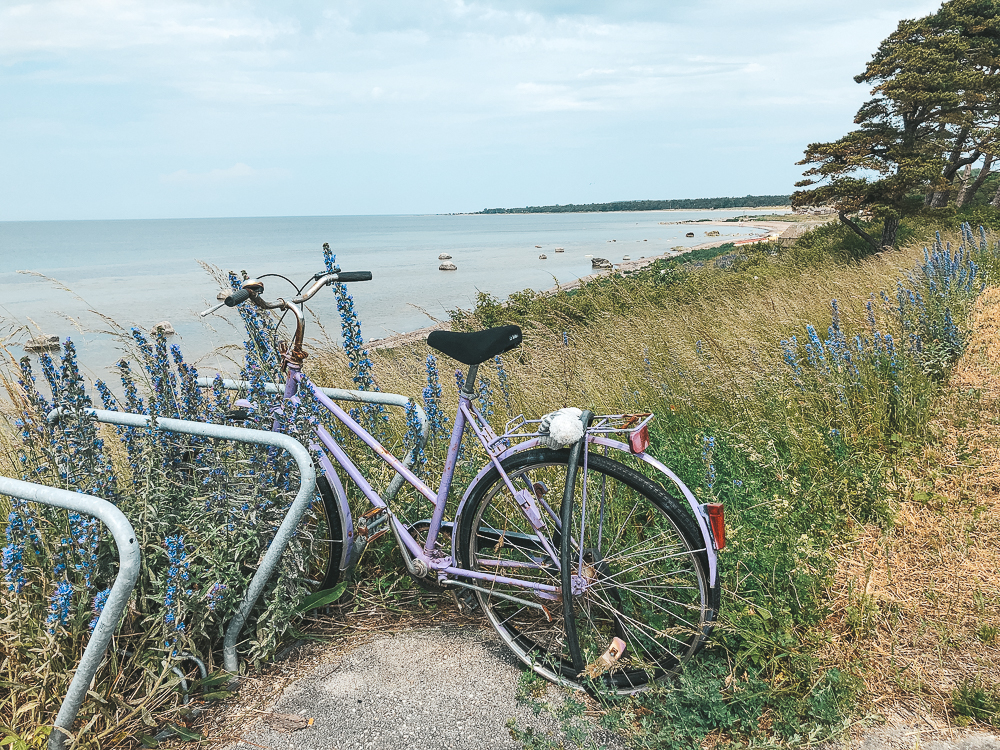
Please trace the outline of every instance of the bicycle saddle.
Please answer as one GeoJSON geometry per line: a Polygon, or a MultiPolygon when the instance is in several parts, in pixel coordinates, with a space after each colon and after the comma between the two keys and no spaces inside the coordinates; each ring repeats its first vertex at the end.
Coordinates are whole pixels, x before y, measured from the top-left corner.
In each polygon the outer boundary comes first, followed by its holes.
{"type": "Polygon", "coordinates": [[[517,325],[507,325],[476,332],[463,332],[434,331],[429,334],[427,342],[430,347],[466,365],[477,365],[497,355],[513,349],[520,345],[522,340],[522,331],[517,325]]]}

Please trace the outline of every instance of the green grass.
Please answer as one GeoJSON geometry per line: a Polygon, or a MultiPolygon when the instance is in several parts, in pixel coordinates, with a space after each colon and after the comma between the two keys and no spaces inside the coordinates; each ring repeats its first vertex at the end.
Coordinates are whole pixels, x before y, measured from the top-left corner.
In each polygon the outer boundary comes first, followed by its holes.
{"type": "MultiPolygon", "coordinates": [[[[899,465],[911,447],[922,443],[942,374],[912,360],[895,369],[887,357],[873,354],[862,361],[856,374],[804,364],[798,376],[785,364],[781,343],[794,335],[804,342],[808,323],[823,337],[832,320],[831,300],[837,299],[844,334],[870,336],[867,303],[872,300],[876,327],[907,347],[897,311],[878,296],[883,289],[894,299],[896,284],[924,259],[920,245],[941,227],[955,244],[956,214],[937,213],[906,222],[900,234],[909,244],[899,251],[871,256],[862,242],[837,223],[817,228],[789,249],[766,243],[742,247],[722,246],[655,263],[633,274],[604,276],[577,290],[544,297],[528,290],[503,301],[483,294],[474,310],[455,313],[455,327],[470,329],[513,322],[525,329],[524,345],[503,357],[506,384],[492,362],[480,371],[493,394],[488,400],[496,427],[522,412],[531,419],[568,404],[604,413],[654,412],[651,453],[671,467],[701,500],[725,503],[730,544],[720,557],[724,608],[710,646],[674,683],[608,705],[608,720],[626,732],[636,747],[691,747],[710,733],[739,742],[811,743],[838,732],[850,718],[861,683],[863,664],[827,664],[820,653],[825,640],[826,592],[835,565],[834,552],[862,524],[893,525],[899,465]],[[708,436],[716,441],[710,456],[703,451],[708,436]],[[709,463],[718,475],[708,482],[709,463]]],[[[360,606],[396,606],[413,588],[387,542],[368,551],[349,599],[360,606]]],[[[425,384],[425,345],[372,353],[381,390],[419,396],[425,384]]],[[[322,385],[342,386],[351,378],[343,355],[332,350],[315,352],[308,361],[311,375],[322,385]]],[[[470,442],[454,479],[457,494],[470,482],[484,458],[470,442]]],[[[991,710],[989,693],[970,688],[954,700],[971,712],[991,710]]],[[[455,364],[439,358],[446,413],[455,407],[457,387],[449,371],[455,364]]],[[[390,446],[402,453],[405,424],[396,414],[381,428],[390,446]]],[[[443,439],[430,444],[424,473],[436,480],[446,452],[443,439]]],[[[362,465],[376,486],[385,486],[392,473],[370,459],[362,465]]],[[[415,518],[429,515],[412,492],[399,500],[415,518]]],[[[959,327],[967,326],[967,305],[958,299],[952,312],[959,327]]],[[[997,260],[984,256],[980,267],[993,281],[1000,270],[997,260]]],[[[996,217],[977,207],[969,216],[991,227],[996,217]]],[[[857,599],[856,628],[866,628],[865,600],[857,599]]],[[[151,655],[149,673],[167,674],[151,655]]],[[[275,640],[275,633],[260,632],[257,638],[275,640]]]]}
{"type": "MultiPolygon", "coordinates": [[[[834,549],[864,523],[892,526],[896,501],[896,473],[908,450],[921,443],[940,381],[912,362],[896,374],[877,356],[853,378],[812,373],[797,386],[783,360],[780,342],[795,334],[801,341],[810,322],[824,339],[836,298],[847,338],[868,332],[866,303],[873,299],[877,327],[905,343],[894,305],[881,302],[882,289],[894,299],[896,284],[924,260],[920,241],[929,242],[940,225],[925,218],[904,225],[901,235],[912,243],[897,252],[871,256],[864,245],[838,223],[818,228],[789,250],[765,243],[743,248],[719,247],[661,262],[629,276],[605,276],[576,291],[544,298],[528,290],[503,301],[482,294],[474,310],[455,313],[454,327],[470,329],[515,322],[525,330],[524,345],[503,358],[510,381],[505,399],[499,398],[497,373],[489,363],[480,371],[491,382],[498,424],[522,411],[531,418],[567,404],[603,413],[654,411],[651,452],[673,469],[703,500],[721,500],[726,508],[730,545],[722,555],[723,613],[710,648],[694,661],[680,681],[615,706],[638,747],[686,747],[712,731],[745,741],[769,739],[788,744],[811,742],[838,731],[848,721],[860,682],[861,664],[827,665],[818,655],[825,640],[826,590],[834,569],[834,549]],[[719,478],[709,489],[701,448],[707,435],[717,439],[712,459],[719,478]],[[741,257],[724,269],[715,264],[736,250],[741,257]]],[[[417,395],[422,387],[425,346],[378,353],[378,377],[383,390],[417,395]]],[[[317,368],[319,378],[338,379],[330,358],[317,368]]],[[[446,381],[444,403],[454,404],[455,386],[446,381]]],[[[441,464],[442,450],[431,446],[431,467],[441,464]]],[[[953,311],[960,326],[966,325],[966,307],[953,311]]],[[[981,266],[995,275],[995,262],[983,257],[981,266]]],[[[947,236],[957,247],[959,240],[949,220],[947,236]]]]}

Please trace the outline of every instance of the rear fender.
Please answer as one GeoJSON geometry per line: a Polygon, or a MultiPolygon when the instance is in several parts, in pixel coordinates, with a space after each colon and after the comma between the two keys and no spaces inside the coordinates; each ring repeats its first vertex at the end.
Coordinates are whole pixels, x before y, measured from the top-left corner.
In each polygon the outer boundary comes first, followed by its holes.
{"type": "MultiPolygon", "coordinates": [[[[592,446],[605,446],[633,457],[651,466],[669,479],[671,484],[679,490],[688,504],[701,533],[709,568],[709,579],[712,586],[716,584],[718,573],[718,558],[704,508],[678,476],[661,462],[647,453],[635,454],[631,452],[629,445],[598,435],[589,435],[587,439],[592,446]]],[[[466,490],[456,512],[454,523],[454,529],[460,528],[462,515],[474,487],[491,471],[495,468],[492,462],[485,465],[466,490]]],[[[543,445],[538,438],[533,438],[509,448],[497,458],[501,461],[517,454],[543,445]]],[[[452,558],[458,560],[455,535],[452,534],[452,558]]]]}

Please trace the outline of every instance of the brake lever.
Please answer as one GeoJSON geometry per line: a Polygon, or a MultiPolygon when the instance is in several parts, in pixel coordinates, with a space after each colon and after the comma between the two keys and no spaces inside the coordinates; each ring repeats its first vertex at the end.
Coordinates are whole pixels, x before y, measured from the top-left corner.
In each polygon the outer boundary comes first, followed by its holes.
{"type": "Polygon", "coordinates": [[[217,305],[206,310],[200,313],[199,316],[203,318],[218,311],[221,308],[225,306],[225,300],[217,305]]]}

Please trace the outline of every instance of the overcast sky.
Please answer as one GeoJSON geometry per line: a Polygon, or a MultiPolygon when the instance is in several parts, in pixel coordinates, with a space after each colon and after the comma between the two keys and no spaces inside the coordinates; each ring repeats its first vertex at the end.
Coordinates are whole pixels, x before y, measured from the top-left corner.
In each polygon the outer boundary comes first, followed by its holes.
{"type": "Polygon", "coordinates": [[[941,3],[921,0],[706,0],[486,0],[391,0],[228,2],[71,0],[0,2],[0,220],[423,213],[464,212],[490,207],[639,199],[789,193],[802,168],[795,165],[807,143],[842,136],[869,91],[851,80],[900,19],[927,15],[941,3]]]}

